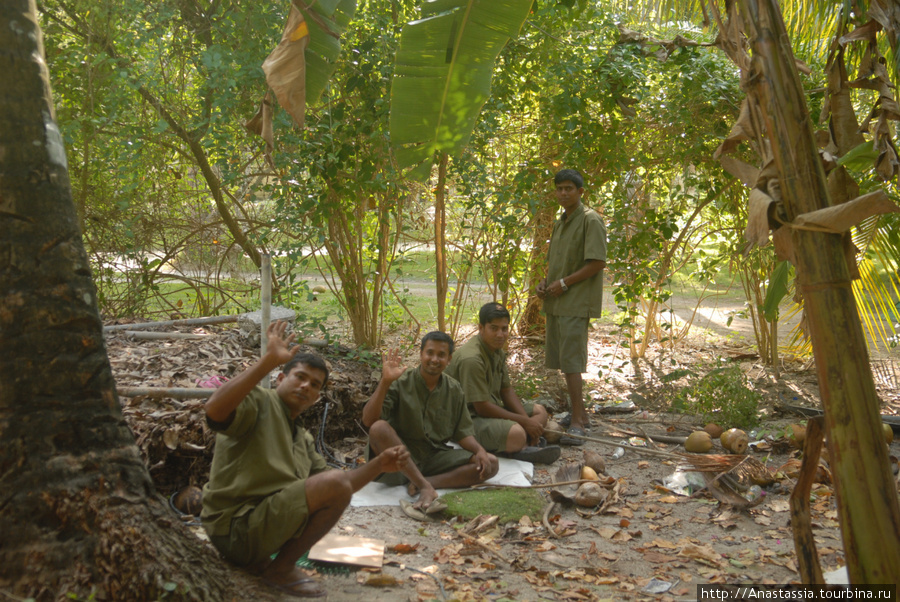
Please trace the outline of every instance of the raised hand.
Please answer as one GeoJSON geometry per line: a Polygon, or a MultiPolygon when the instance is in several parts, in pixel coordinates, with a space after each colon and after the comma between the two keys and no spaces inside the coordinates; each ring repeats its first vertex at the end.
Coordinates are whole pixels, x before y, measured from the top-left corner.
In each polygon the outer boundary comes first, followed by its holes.
{"type": "Polygon", "coordinates": [[[382,379],[388,383],[395,381],[402,375],[406,368],[402,364],[400,354],[398,349],[391,349],[382,355],[382,379]]]}
{"type": "Polygon", "coordinates": [[[299,350],[299,346],[295,346],[292,350],[290,346],[296,337],[296,333],[292,333],[285,338],[285,334],[288,323],[280,320],[271,323],[268,327],[267,332],[267,344],[266,353],[271,355],[277,359],[279,365],[290,361],[299,350]]]}

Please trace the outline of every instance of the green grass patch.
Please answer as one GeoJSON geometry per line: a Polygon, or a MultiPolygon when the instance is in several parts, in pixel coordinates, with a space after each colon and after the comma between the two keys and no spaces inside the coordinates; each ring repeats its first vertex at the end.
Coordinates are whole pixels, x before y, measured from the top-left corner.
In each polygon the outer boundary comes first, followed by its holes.
{"type": "Polygon", "coordinates": [[[468,520],[481,515],[498,515],[501,524],[513,521],[519,521],[525,514],[533,521],[537,522],[541,520],[545,500],[536,489],[504,487],[503,488],[463,491],[455,492],[442,496],[448,506],[448,513],[468,520]]]}

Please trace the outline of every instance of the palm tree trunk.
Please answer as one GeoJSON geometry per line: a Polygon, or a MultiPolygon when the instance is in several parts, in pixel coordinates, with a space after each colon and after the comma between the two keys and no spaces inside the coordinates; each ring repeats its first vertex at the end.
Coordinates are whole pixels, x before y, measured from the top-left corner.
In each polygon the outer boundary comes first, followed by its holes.
{"type": "Polygon", "coordinates": [[[4,92],[0,97],[0,345],[0,544],[0,589],[11,597],[42,600],[65,599],[147,600],[168,597],[165,584],[174,582],[176,599],[225,599],[232,580],[224,565],[172,515],[155,489],[119,406],[104,342],[96,295],[71,193],[63,143],[56,125],[34,0],[14,0],[0,3],[0,56],[4,56],[4,92]]]}
{"type": "MultiPolygon", "coordinates": [[[[900,572],[900,509],[882,437],[878,403],[865,341],[852,292],[849,271],[843,253],[840,235],[794,230],[793,240],[797,261],[798,285],[804,296],[827,426],[828,444],[849,575],[853,584],[894,583],[900,572]]],[[[779,8],[775,0],[738,0],[753,54],[752,72],[747,80],[748,93],[757,97],[764,114],[789,219],[829,205],[825,173],[817,151],[811,121],[779,8]]]]}

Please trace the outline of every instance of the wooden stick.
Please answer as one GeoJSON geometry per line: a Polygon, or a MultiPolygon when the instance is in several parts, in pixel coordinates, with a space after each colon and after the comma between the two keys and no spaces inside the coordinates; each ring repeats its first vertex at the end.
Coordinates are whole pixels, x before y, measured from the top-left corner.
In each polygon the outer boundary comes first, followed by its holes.
{"type": "Polygon", "coordinates": [[[208,388],[175,388],[153,387],[117,387],[117,391],[120,396],[127,397],[147,396],[153,398],[161,398],[166,397],[176,399],[203,399],[208,398],[218,389],[208,388]]]}
{"type": "Polygon", "coordinates": [[[610,429],[609,430],[620,433],[624,436],[631,437],[637,437],[645,439],[651,442],[657,442],[673,444],[685,444],[687,437],[657,434],[648,435],[642,428],[638,427],[639,432],[635,432],[620,428],[610,429]]]}
{"type": "Polygon", "coordinates": [[[556,538],[560,537],[558,535],[549,523],[549,516],[556,504],[556,502],[552,501],[545,507],[542,517],[542,522],[551,537],[556,538]]]}
{"type": "Polygon", "coordinates": [[[104,326],[104,332],[108,332],[122,330],[144,329],[158,327],[180,325],[194,325],[217,324],[233,322],[238,322],[239,315],[232,315],[230,316],[219,316],[199,318],[194,318],[152,322],[132,324],[124,324],[104,326]]]}
{"type": "Polygon", "coordinates": [[[470,486],[470,489],[486,489],[509,488],[536,489],[568,485],[579,485],[588,482],[597,482],[590,479],[579,479],[570,481],[558,482],[543,484],[533,484],[526,486],[513,485],[497,484],[483,483],[470,486]]]}
{"type": "Polygon", "coordinates": [[[170,340],[168,339],[197,340],[207,338],[211,338],[213,335],[173,332],[134,331],[130,330],[125,330],[124,335],[137,339],[146,340],[170,340]]]}
{"type": "Polygon", "coordinates": [[[789,502],[791,522],[799,573],[803,584],[808,585],[825,583],[812,530],[810,503],[810,495],[819,463],[819,459],[824,438],[824,417],[816,417],[808,420],[801,468],[795,487],[791,494],[789,502]]]}
{"type": "Polygon", "coordinates": [[[569,437],[616,447],[621,447],[628,450],[641,454],[659,457],[664,457],[670,459],[679,459],[684,455],[664,451],[625,445],[618,441],[609,439],[605,439],[576,435],[565,432],[548,429],[544,429],[544,433],[548,433],[558,434],[569,437]]]}

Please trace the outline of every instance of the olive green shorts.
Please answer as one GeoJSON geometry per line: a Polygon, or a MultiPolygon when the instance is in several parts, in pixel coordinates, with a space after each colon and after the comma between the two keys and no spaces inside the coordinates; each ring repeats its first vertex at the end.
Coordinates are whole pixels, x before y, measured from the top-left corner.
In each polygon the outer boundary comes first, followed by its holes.
{"type": "MultiPolygon", "coordinates": [[[[487,451],[493,453],[506,451],[506,444],[509,433],[511,429],[516,423],[515,421],[499,418],[489,418],[474,416],[472,418],[475,430],[475,438],[487,451]]],[[[521,402],[528,416],[532,416],[534,411],[534,402],[521,402]]]]}
{"type": "Polygon", "coordinates": [[[587,354],[588,332],[590,319],[586,317],[556,316],[548,314],[546,319],[545,368],[561,370],[564,374],[580,374],[587,371],[587,354]]]}
{"type": "Polygon", "coordinates": [[[265,498],[250,511],[234,518],[231,523],[231,530],[228,536],[211,536],[210,540],[223,556],[235,564],[241,566],[249,565],[265,559],[282,548],[288,540],[299,536],[306,526],[309,515],[305,487],[306,480],[300,480],[284,489],[265,498]]]}
{"type": "MultiPolygon", "coordinates": [[[[449,448],[445,450],[431,450],[427,452],[422,452],[412,455],[412,459],[422,474],[426,477],[445,473],[469,463],[473,454],[465,449],[449,448]]],[[[383,473],[376,478],[378,482],[393,486],[403,485],[409,482],[407,477],[400,471],[392,473],[383,473]]]]}

